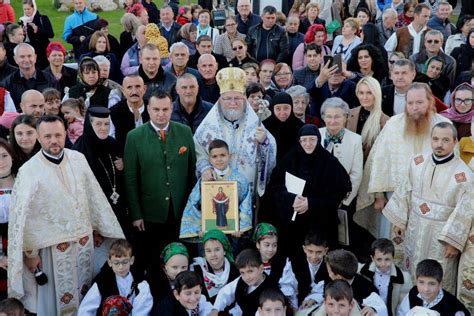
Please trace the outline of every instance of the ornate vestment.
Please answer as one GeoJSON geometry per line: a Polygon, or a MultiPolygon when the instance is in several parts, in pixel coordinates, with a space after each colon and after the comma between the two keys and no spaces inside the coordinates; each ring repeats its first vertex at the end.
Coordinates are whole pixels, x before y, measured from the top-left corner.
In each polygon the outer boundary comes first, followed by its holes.
{"type": "MultiPolygon", "coordinates": [[[[202,229],[201,224],[202,217],[201,210],[201,179],[198,180],[189,197],[182,215],[180,233],[180,239],[185,238],[193,238],[198,236],[202,229]]],[[[251,192],[248,181],[239,173],[229,168],[229,173],[224,176],[224,177],[218,181],[237,181],[237,186],[239,202],[239,230],[242,232],[249,231],[252,227],[252,201],[251,192]]]]}
{"type": "Polygon", "coordinates": [[[267,140],[262,144],[257,145],[255,138],[256,129],[259,125],[258,117],[247,102],[245,110],[242,118],[237,122],[231,123],[225,119],[219,109],[220,107],[218,101],[209,112],[196,131],[194,136],[197,158],[196,168],[199,177],[203,171],[211,167],[209,161],[208,146],[211,141],[217,139],[223,140],[228,144],[231,155],[230,167],[237,170],[242,173],[250,184],[251,189],[253,194],[257,169],[259,173],[257,185],[258,195],[263,195],[268,177],[276,164],[276,143],[274,137],[267,131],[267,140]],[[256,164],[258,155],[259,165],[256,164]]]}
{"type": "MultiPolygon", "coordinates": [[[[417,144],[416,140],[409,136],[405,135],[405,113],[401,113],[390,118],[378,136],[370,152],[364,167],[364,173],[357,200],[357,211],[354,216],[354,221],[366,229],[375,237],[379,237],[379,233],[376,218],[381,214],[374,210],[372,206],[375,200],[375,193],[392,192],[399,186],[406,177],[408,173],[409,161],[414,155],[432,150],[429,135],[417,144]]],[[[434,114],[432,120],[430,128],[439,122],[449,120],[438,114],[434,114]]]]}
{"type": "Polygon", "coordinates": [[[80,302],[93,277],[94,259],[93,230],[107,238],[124,238],[123,233],[107,199],[95,178],[85,158],[81,153],[65,149],[63,159],[58,165],[47,160],[41,150],[19,169],[12,195],[12,207],[10,213],[8,254],[9,258],[8,274],[9,296],[21,299],[27,309],[34,312],[48,304],[49,316],[60,315],[72,315],[76,313],[80,302]],[[35,255],[39,254],[42,260],[44,270],[48,275],[48,283],[39,289],[31,272],[27,270],[23,263],[23,253],[35,255]],[[44,289],[49,287],[48,302],[42,300],[44,289]]]}
{"type": "Polygon", "coordinates": [[[407,178],[395,192],[382,212],[391,223],[405,230],[404,265],[414,278],[417,264],[424,259],[435,259],[442,265],[444,273],[443,282],[443,288],[450,292],[455,294],[458,258],[444,258],[444,244],[449,244],[462,252],[470,229],[470,223],[466,217],[474,206],[471,199],[469,203],[470,192],[473,188],[473,175],[463,161],[456,157],[447,162],[440,164],[435,164],[431,153],[414,157],[411,161],[407,178]]]}

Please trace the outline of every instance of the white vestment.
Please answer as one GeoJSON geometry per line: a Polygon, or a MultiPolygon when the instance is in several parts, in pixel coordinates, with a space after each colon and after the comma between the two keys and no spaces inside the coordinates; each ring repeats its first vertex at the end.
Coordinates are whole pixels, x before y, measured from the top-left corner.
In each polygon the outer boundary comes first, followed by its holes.
{"type": "Polygon", "coordinates": [[[408,177],[395,192],[382,212],[392,224],[405,230],[404,267],[411,272],[412,278],[415,277],[416,264],[425,259],[435,259],[442,265],[444,273],[443,282],[443,288],[451,293],[455,293],[458,258],[444,258],[444,245],[449,244],[461,252],[464,248],[470,228],[470,223],[466,219],[466,214],[474,207],[473,202],[469,203],[469,194],[473,188],[473,174],[460,158],[454,156],[450,161],[439,164],[435,163],[431,152],[427,154],[414,157],[410,163],[408,177]]]}
{"type": "Polygon", "coordinates": [[[219,139],[223,140],[228,144],[231,155],[231,159],[230,166],[244,175],[250,185],[252,191],[254,193],[256,173],[258,167],[258,173],[257,189],[260,196],[264,193],[266,183],[269,179],[269,176],[276,164],[276,143],[274,137],[267,131],[267,138],[265,142],[257,146],[255,138],[256,129],[259,125],[258,117],[247,102],[245,110],[242,118],[238,122],[232,123],[226,120],[221,112],[219,103],[217,102],[201,123],[196,131],[194,136],[197,158],[196,166],[198,177],[200,177],[203,171],[211,167],[209,160],[208,146],[212,140],[219,139]],[[259,162],[257,167],[257,157],[259,162]]]}
{"type": "MultiPolygon", "coordinates": [[[[364,167],[364,172],[357,199],[357,210],[354,216],[354,221],[366,229],[375,237],[379,237],[380,233],[377,219],[381,216],[380,212],[376,212],[372,206],[375,200],[375,193],[393,192],[402,182],[407,176],[410,159],[417,154],[429,151],[431,150],[431,140],[429,134],[421,141],[416,141],[413,137],[405,135],[405,113],[401,113],[390,118],[378,136],[370,152],[364,167]]],[[[439,114],[434,114],[432,118],[430,130],[436,124],[443,121],[450,121],[439,114]]]]}
{"type": "Polygon", "coordinates": [[[94,253],[93,230],[107,238],[124,238],[123,233],[108,201],[93,174],[84,156],[78,152],[65,149],[62,161],[58,164],[50,162],[41,151],[24,164],[18,173],[13,190],[9,225],[8,264],[8,284],[9,296],[21,299],[26,308],[39,316],[76,315],[80,301],[90,285],[94,271],[94,253]],[[24,255],[39,255],[42,260],[43,269],[49,281],[43,286],[37,286],[33,275],[24,264],[24,255]]]}

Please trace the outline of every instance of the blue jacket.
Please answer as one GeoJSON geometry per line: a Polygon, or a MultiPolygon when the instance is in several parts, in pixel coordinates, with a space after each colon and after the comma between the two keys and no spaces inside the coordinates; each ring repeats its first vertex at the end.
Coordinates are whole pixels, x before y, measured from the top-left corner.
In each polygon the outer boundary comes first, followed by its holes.
{"type": "Polygon", "coordinates": [[[72,34],[72,30],[77,27],[81,25],[97,18],[96,14],[91,12],[86,9],[83,9],[85,10],[81,13],[74,11],[74,13],[67,17],[65,21],[64,28],[63,37],[64,41],[67,41],[68,37],[72,34]]]}

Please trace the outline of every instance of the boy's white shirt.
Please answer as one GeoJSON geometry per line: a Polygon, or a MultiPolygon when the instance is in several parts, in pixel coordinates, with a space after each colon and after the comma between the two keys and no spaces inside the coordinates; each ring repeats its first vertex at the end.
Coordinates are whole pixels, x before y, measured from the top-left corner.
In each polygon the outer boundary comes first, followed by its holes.
{"type": "Polygon", "coordinates": [[[372,292],[369,296],[364,299],[363,298],[362,306],[366,306],[371,308],[375,310],[377,315],[380,316],[388,316],[388,310],[385,304],[380,296],[374,292],[372,292]]]}
{"type": "MultiPolygon", "coordinates": [[[[141,316],[149,314],[153,306],[153,300],[148,283],[144,280],[138,284],[139,295],[133,295],[129,298],[133,307],[131,316],[141,316]]],[[[97,283],[94,283],[85,296],[80,305],[78,312],[78,316],[93,316],[97,315],[97,309],[99,309],[102,298],[98,288],[97,283]]],[[[119,291],[119,295],[125,297],[129,295],[133,280],[133,276],[130,272],[126,277],[123,278],[116,275],[116,280],[119,291]]]]}
{"type": "MultiPolygon", "coordinates": [[[[407,294],[402,301],[399,306],[397,312],[397,316],[406,316],[411,309],[410,310],[409,294],[407,294]]],[[[459,311],[455,313],[455,316],[465,316],[464,312],[460,311],[459,311]]],[[[443,289],[439,290],[442,291],[442,290],[443,289]]]]}

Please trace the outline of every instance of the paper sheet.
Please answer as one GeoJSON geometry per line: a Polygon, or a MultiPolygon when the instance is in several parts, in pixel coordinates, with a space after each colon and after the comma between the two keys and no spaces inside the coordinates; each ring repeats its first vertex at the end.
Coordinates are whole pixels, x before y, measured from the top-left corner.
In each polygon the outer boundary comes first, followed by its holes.
{"type": "MultiPolygon", "coordinates": [[[[287,172],[286,171],[285,178],[285,185],[288,192],[291,193],[301,196],[302,196],[306,181],[291,174],[287,172]]],[[[292,221],[294,221],[296,217],[297,213],[295,210],[292,217],[292,221]]]]}

